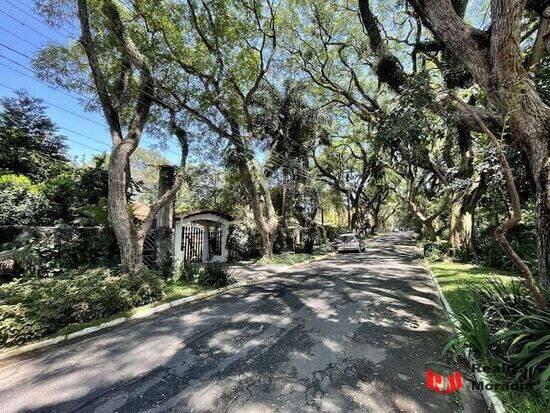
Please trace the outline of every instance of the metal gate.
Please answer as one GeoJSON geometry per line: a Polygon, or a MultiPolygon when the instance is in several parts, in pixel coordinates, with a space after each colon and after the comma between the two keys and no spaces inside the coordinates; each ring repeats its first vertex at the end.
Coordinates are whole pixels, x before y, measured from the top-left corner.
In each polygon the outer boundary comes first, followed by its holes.
{"type": "Polygon", "coordinates": [[[159,269],[158,261],[157,260],[158,256],[157,245],[157,228],[152,227],[148,233],[144,241],[143,250],[143,262],[147,268],[155,270],[159,269]]]}
{"type": "Polygon", "coordinates": [[[202,262],[202,251],[204,235],[204,230],[200,227],[192,225],[182,226],[181,249],[184,261],[189,262],[202,262]]]}
{"type": "Polygon", "coordinates": [[[209,232],[209,259],[214,255],[221,255],[222,251],[222,228],[218,226],[210,227],[209,232]]]}

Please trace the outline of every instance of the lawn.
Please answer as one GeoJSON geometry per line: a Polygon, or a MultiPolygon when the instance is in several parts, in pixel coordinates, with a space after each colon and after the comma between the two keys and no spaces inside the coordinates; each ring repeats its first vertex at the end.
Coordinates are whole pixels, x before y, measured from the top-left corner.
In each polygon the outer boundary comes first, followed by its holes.
{"type": "MultiPolygon", "coordinates": [[[[464,308],[465,302],[464,297],[473,287],[486,285],[489,279],[494,277],[498,277],[507,282],[517,278],[512,273],[487,267],[451,262],[430,262],[429,264],[447,300],[454,311],[459,312],[464,308]]],[[[496,392],[504,404],[507,412],[512,413],[542,413],[547,411],[545,407],[534,392],[528,391],[497,390],[496,392]]],[[[499,377],[489,374],[489,377],[496,383],[510,381],[510,377],[499,377]]]]}
{"type": "Polygon", "coordinates": [[[430,262],[430,267],[435,275],[444,294],[447,300],[455,312],[459,312],[463,309],[464,301],[463,296],[474,287],[486,285],[489,279],[497,277],[507,282],[514,278],[513,274],[500,270],[493,269],[488,267],[452,262],[447,262],[439,261],[437,262],[430,262]]]}

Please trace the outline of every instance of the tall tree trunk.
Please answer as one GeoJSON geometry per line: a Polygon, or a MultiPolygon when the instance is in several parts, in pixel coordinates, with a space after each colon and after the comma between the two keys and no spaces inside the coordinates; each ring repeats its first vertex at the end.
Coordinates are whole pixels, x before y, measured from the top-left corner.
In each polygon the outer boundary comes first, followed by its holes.
{"type": "Polygon", "coordinates": [[[473,221],[474,213],[478,203],[486,188],[487,178],[487,173],[482,173],[478,178],[474,180],[466,189],[460,198],[452,204],[451,209],[449,240],[450,246],[454,253],[470,251],[474,256],[476,255],[473,243],[473,221]]]}
{"type": "Polygon", "coordinates": [[[517,91],[522,94],[514,98],[520,99],[520,109],[510,113],[510,129],[515,140],[520,148],[523,148],[529,159],[532,180],[535,185],[537,241],[538,268],[540,284],[550,287],[550,179],[550,108],[546,106],[529,84],[523,91],[517,91]]]}
{"type": "MultiPolygon", "coordinates": [[[[521,37],[521,24],[526,2],[525,0],[494,0],[490,1],[491,11],[491,29],[489,33],[482,32],[468,25],[455,11],[450,0],[409,0],[428,27],[467,68],[484,91],[490,103],[494,106],[505,121],[509,121],[509,132],[517,146],[528,154],[536,191],[537,209],[537,237],[539,261],[539,275],[541,283],[548,286],[550,282],[548,251],[550,206],[550,109],[541,98],[523,65],[523,57],[520,49],[521,37]]],[[[473,119],[475,114],[471,106],[463,105],[473,119]]],[[[540,28],[546,33],[546,26],[540,28]]]]}
{"type": "MultiPolygon", "coordinates": [[[[506,237],[507,232],[516,225],[520,223],[522,219],[522,214],[520,200],[515,184],[513,175],[503,149],[498,139],[489,129],[477,114],[463,101],[452,92],[450,96],[454,99],[468,111],[480,126],[490,139],[496,148],[502,168],[508,191],[512,208],[511,214],[506,221],[496,228],[495,233],[495,237],[507,255],[514,263],[524,278],[527,287],[532,294],[536,302],[538,308],[542,310],[546,309],[547,302],[545,297],[540,290],[534,279],[530,269],[515,251],[509,242],[506,237]]],[[[544,161],[547,173],[550,160],[547,156],[544,161]]],[[[535,168],[534,171],[540,172],[540,168],[535,168]]],[[[549,180],[542,181],[547,184],[549,180]]],[[[548,196],[544,201],[548,202],[548,196]]],[[[540,165],[533,165],[537,167],[540,165]]],[[[539,159],[537,155],[536,159],[539,159]]]]}
{"type": "Polygon", "coordinates": [[[121,257],[121,265],[124,270],[133,273],[137,273],[141,266],[141,259],[143,248],[143,240],[140,241],[137,236],[137,231],[129,210],[126,193],[126,184],[129,179],[127,176],[127,165],[130,153],[132,150],[130,141],[123,141],[113,149],[109,162],[108,173],[108,206],[109,218],[119,245],[121,257]]]}
{"type": "Polygon", "coordinates": [[[261,174],[259,166],[253,158],[248,159],[247,155],[243,152],[244,144],[245,143],[241,142],[236,146],[238,154],[237,163],[249,196],[250,203],[257,229],[260,235],[262,245],[261,250],[262,257],[271,258],[273,255],[273,247],[279,222],[272,201],[271,195],[265,177],[261,174]]]}
{"type": "Polygon", "coordinates": [[[533,177],[535,181],[536,191],[536,209],[537,213],[536,220],[537,250],[539,277],[540,283],[550,290],[550,176],[550,160],[546,159],[546,166],[539,168],[537,173],[533,177]]]}
{"type": "MultiPolygon", "coordinates": [[[[159,210],[157,218],[157,224],[155,229],[156,233],[157,255],[157,261],[163,275],[168,279],[172,274],[174,259],[174,205],[175,197],[170,200],[159,210]]],[[[164,165],[159,167],[158,196],[161,197],[173,187],[175,176],[175,168],[171,165],[164,165]]]]}

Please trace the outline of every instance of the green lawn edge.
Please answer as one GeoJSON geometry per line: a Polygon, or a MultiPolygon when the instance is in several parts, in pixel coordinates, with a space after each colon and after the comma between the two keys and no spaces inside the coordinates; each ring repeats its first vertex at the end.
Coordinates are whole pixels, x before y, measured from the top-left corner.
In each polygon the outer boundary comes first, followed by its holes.
{"type": "MultiPolygon", "coordinates": [[[[512,273],[480,265],[460,263],[448,261],[439,261],[427,260],[429,267],[436,278],[444,295],[454,312],[459,312],[465,308],[464,298],[473,288],[488,285],[488,280],[497,276],[505,282],[510,282],[514,279],[520,279],[512,273]]],[[[507,412],[512,413],[547,413],[548,407],[543,405],[534,392],[503,390],[497,389],[496,393],[503,403],[507,412]]],[[[504,378],[489,374],[488,377],[495,382],[500,382],[504,378]]]]}

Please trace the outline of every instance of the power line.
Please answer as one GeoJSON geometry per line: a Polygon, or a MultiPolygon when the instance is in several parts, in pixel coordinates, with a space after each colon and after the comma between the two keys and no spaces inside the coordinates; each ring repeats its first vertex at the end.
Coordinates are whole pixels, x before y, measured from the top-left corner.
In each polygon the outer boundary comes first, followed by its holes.
{"type": "Polygon", "coordinates": [[[22,41],[34,47],[38,47],[38,46],[24,38],[9,30],[2,27],[0,27],[0,31],[1,30],[22,41]]]}
{"type": "Polygon", "coordinates": [[[18,23],[32,31],[37,34],[47,39],[52,40],[54,40],[53,39],[30,26],[23,22],[17,18],[12,16],[4,11],[0,9],[0,13],[6,16],[12,20],[18,23]]]}
{"type": "MultiPolygon", "coordinates": [[[[10,4],[10,5],[39,23],[44,24],[42,20],[35,16],[27,12],[20,7],[13,3],[9,0],[3,0],[7,3],[10,4]]],[[[63,36],[67,36],[67,34],[61,32],[54,27],[48,26],[50,29],[54,31],[63,36]]],[[[34,10],[22,2],[18,2],[18,3],[23,5],[28,9],[32,10],[34,15],[34,10]]]]}
{"type": "MultiPolygon", "coordinates": [[[[77,98],[62,89],[53,86],[35,77],[33,77],[24,73],[5,64],[0,63],[3,66],[33,80],[43,83],[48,87],[74,99],[77,98]]],[[[105,125],[90,118],[69,110],[50,102],[43,100],[47,104],[58,109],[99,125],[107,130],[105,125]]],[[[36,75],[38,74],[31,69],[1,54],[0,57],[1,57],[15,64],[36,75]]],[[[33,60],[30,57],[0,42],[0,46],[4,47],[27,58],[33,60]]],[[[89,101],[93,103],[93,100],[82,93],[77,91],[73,91],[89,101]]],[[[149,141],[142,138],[142,141],[150,145],[155,145],[157,144],[149,141]]],[[[180,154],[167,148],[167,151],[175,155],[179,156],[180,154]]],[[[16,90],[4,84],[0,83],[3,86],[13,91],[16,90]]]]}
{"type": "MultiPolygon", "coordinates": [[[[27,27],[39,35],[52,41],[60,46],[65,47],[51,37],[44,34],[32,28],[23,22],[16,18],[0,10],[3,14],[7,16],[13,20],[27,27]]],[[[79,117],[104,127],[106,126],[96,121],[51,103],[44,100],[45,102],[58,109],[79,117]]],[[[36,60],[29,56],[6,45],[0,42],[0,46],[2,46],[13,52],[18,54],[34,62],[36,60]]],[[[280,162],[273,161],[272,159],[272,163],[280,167],[290,167],[286,163],[289,161],[282,158],[278,158],[280,162]]],[[[307,174],[311,173],[310,172],[295,166],[290,169],[295,169],[302,177],[307,178],[307,174]]],[[[26,15],[48,27],[42,20],[30,14],[15,6],[19,10],[23,12],[26,15]]],[[[62,33],[52,28],[54,30],[66,38],[75,41],[79,41],[72,37],[62,33]]],[[[236,142],[231,142],[238,147],[240,144],[242,149],[249,150],[244,145],[236,142]]],[[[82,94],[76,91],[86,99],[90,100],[92,99],[82,94]]],[[[123,57],[121,57],[121,60],[131,63],[123,57]]],[[[34,71],[23,66],[24,68],[36,74],[34,71]]],[[[0,83],[3,86],[13,90],[15,90],[7,86],[0,83]]],[[[290,140],[297,144],[298,143],[289,137],[289,141],[290,140]]],[[[13,5],[9,0],[4,0],[7,2],[13,5]]],[[[154,98],[155,97],[148,94],[146,94],[150,97],[154,98]]],[[[97,91],[98,93],[102,93],[101,91],[97,91]]],[[[167,87],[161,84],[162,87],[167,87]]],[[[20,67],[21,65],[17,63],[20,67]]],[[[63,93],[65,92],[59,90],[63,93]]],[[[27,8],[29,7],[25,5],[27,8]]],[[[171,152],[173,151],[167,150],[171,152]]]]}

